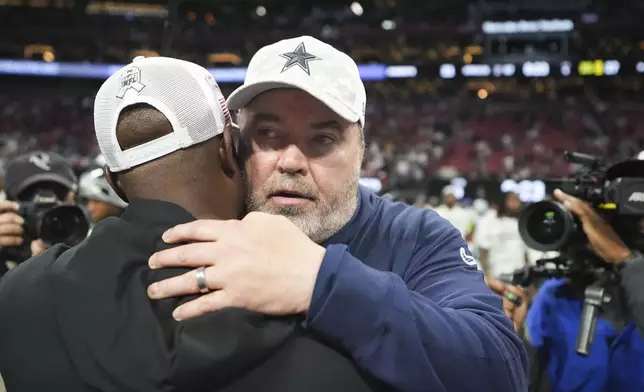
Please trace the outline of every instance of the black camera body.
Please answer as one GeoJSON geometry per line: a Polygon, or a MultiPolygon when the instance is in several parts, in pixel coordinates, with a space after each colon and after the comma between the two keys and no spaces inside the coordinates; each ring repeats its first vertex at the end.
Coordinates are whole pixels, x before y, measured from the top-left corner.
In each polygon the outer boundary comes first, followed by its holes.
{"type": "Polygon", "coordinates": [[[89,230],[89,223],[85,214],[80,207],[70,205],[66,205],[58,199],[54,193],[46,190],[37,191],[32,201],[20,203],[19,215],[23,217],[25,221],[24,225],[25,237],[32,239],[40,239],[49,245],[63,243],[69,246],[74,246],[83,241],[89,230]]]}
{"type": "MultiPolygon", "coordinates": [[[[582,164],[582,170],[572,179],[562,179],[547,181],[556,184],[565,192],[587,202],[598,212],[615,225],[619,225],[621,220],[626,221],[633,217],[644,217],[644,161],[640,164],[632,161],[624,162],[608,167],[598,158],[583,154],[565,152],[568,162],[582,164]]],[[[548,200],[528,205],[521,213],[519,219],[519,233],[528,247],[541,251],[567,251],[570,247],[586,245],[586,239],[578,219],[562,204],[556,201],[548,200]]]]}
{"type": "MultiPolygon", "coordinates": [[[[612,181],[608,181],[605,191],[605,198],[615,205],[615,210],[618,215],[631,216],[644,216],[644,178],[618,178],[612,181]]],[[[644,177],[644,171],[641,175],[644,177]]]]}

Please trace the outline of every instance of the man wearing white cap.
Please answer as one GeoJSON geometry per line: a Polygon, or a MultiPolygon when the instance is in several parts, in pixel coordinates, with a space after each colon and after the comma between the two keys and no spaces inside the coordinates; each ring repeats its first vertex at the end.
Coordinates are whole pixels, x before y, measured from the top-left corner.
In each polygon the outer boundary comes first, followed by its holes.
{"type": "MultiPolygon", "coordinates": [[[[228,98],[229,107],[238,111],[238,122],[241,130],[248,209],[255,211],[239,222],[201,221],[175,227],[165,233],[164,239],[171,243],[198,242],[159,252],[149,260],[153,268],[182,265],[205,266],[205,284],[212,292],[180,307],[174,316],[182,320],[235,305],[268,314],[303,314],[305,329],[336,345],[368,373],[400,391],[466,391],[471,390],[526,391],[526,358],[523,346],[502,310],[502,298],[490,292],[459,231],[433,212],[382,199],[358,183],[364,147],[366,93],[357,66],[349,56],[310,36],[280,41],[259,50],[251,60],[244,84],[228,98]]],[[[191,273],[150,286],[150,297],[159,298],[197,292],[200,287],[191,273]]]]}
{"type": "Polygon", "coordinates": [[[0,371],[9,391],[209,391],[232,392],[270,391],[279,392],[365,392],[380,391],[370,376],[362,374],[345,355],[298,331],[298,316],[273,317],[243,309],[229,309],[177,323],[172,316],[173,309],[190,298],[151,301],[146,293],[148,284],[187,272],[200,283],[204,278],[203,268],[150,270],[147,259],[156,251],[169,248],[160,237],[167,228],[199,218],[238,219],[243,205],[242,183],[236,163],[230,117],[222,94],[208,71],[198,65],[175,59],[161,57],[136,60],[108,79],[97,94],[94,115],[97,140],[106,160],[107,172],[115,191],[130,202],[121,216],[103,219],[81,245],[70,249],[60,244],[8,273],[0,283],[0,371]]]}
{"type": "Polygon", "coordinates": [[[435,209],[436,212],[448,221],[461,232],[462,236],[467,240],[470,233],[472,232],[474,224],[474,212],[459,205],[455,194],[456,192],[453,186],[449,185],[442,189],[443,203],[435,209]]]}
{"type": "Polygon", "coordinates": [[[102,168],[97,168],[87,171],[80,175],[78,187],[79,189],[79,197],[85,202],[92,224],[93,225],[110,216],[120,216],[127,204],[118,196],[109,183],[102,168]]]}

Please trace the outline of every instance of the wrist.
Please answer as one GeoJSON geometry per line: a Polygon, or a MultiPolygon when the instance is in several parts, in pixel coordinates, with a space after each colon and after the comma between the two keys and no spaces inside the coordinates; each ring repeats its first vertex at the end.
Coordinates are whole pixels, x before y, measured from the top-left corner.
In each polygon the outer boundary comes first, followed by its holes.
{"type": "Polygon", "coordinates": [[[321,266],[326,252],[325,248],[319,245],[315,244],[315,250],[311,250],[310,257],[309,269],[307,269],[307,278],[303,281],[307,282],[302,302],[300,306],[300,313],[306,314],[309,310],[313,298],[313,294],[321,266]]]}
{"type": "Polygon", "coordinates": [[[644,255],[638,251],[636,250],[632,250],[634,251],[629,251],[629,255],[620,262],[616,265],[618,265],[620,269],[622,269],[629,265],[642,262],[643,259],[644,261],[644,255]]]}
{"type": "Polygon", "coordinates": [[[631,250],[627,248],[620,248],[615,254],[613,258],[613,261],[616,265],[620,265],[628,259],[632,254],[631,250]]]}

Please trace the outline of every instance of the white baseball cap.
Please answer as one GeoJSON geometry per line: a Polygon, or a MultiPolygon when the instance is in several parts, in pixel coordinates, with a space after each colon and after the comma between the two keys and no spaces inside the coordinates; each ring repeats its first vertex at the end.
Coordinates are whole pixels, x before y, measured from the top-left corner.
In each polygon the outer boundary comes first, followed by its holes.
{"type": "Polygon", "coordinates": [[[451,195],[455,196],[456,194],[454,187],[450,185],[446,185],[442,190],[442,195],[444,196],[451,195]]]}
{"type": "Polygon", "coordinates": [[[269,90],[279,88],[296,88],[305,91],[326,105],[338,115],[350,122],[359,122],[363,127],[365,120],[366,92],[356,64],[348,55],[321,41],[309,36],[287,39],[261,48],[251,59],[243,85],[234,91],[229,97],[227,102],[229,107],[234,110],[243,108],[258,95],[269,90]]]}
{"type": "Polygon", "coordinates": [[[101,201],[120,208],[126,208],[128,204],[116,193],[106,178],[104,170],[100,168],[98,168],[82,173],[79,179],[79,189],[78,193],[80,197],[91,200],[101,201]]]}
{"type": "Polygon", "coordinates": [[[94,110],[94,119],[96,135],[100,149],[110,170],[116,172],[126,170],[161,157],[176,151],[208,140],[223,133],[225,128],[231,121],[225,99],[213,77],[205,68],[190,62],[166,57],[156,57],[146,58],[139,56],[131,63],[113,74],[101,87],[96,96],[94,110]],[[118,142],[116,132],[117,121],[122,110],[126,107],[141,103],[148,104],[163,113],[172,126],[173,132],[167,135],[123,151],[118,142]]]}

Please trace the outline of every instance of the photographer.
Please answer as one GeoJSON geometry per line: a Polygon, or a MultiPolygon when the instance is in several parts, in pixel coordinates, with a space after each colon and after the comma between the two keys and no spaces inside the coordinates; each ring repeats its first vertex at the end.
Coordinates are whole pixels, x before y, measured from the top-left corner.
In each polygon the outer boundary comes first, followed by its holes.
{"type": "Polygon", "coordinates": [[[79,185],[79,198],[86,204],[89,215],[93,225],[94,225],[106,218],[112,216],[116,217],[120,216],[128,204],[122,200],[111,187],[102,168],[97,168],[84,173],[80,176],[79,185]]]}
{"type": "MultiPolygon", "coordinates": [[[[557,190],[554,196],[579,218],[592,250],[606,262],[617,265],[620,269],[621,287],[625,293],[627,313],[634,321],[644,337],[644,256],[639,250],[629,249],[608,222],[604,220],[601,216],[586,203],[579,199],[557,190]]],[[[644,234],[640,225],[635,230],[640,230],[635,235],[644,238],[644,234]]]]}
{"type": "MultiPolygon", "coordinates": [[[[644,391],[644,279],[644,256],[636,249],[629,249],[622,236],[586,202],[557,190],[554,196],[579,219],[591,250],[608,264],[616,266],[619,276],[618,282],[604,287],[610,301],[604,301],[595,329],[590,332],[595,336],[587,356],[574,353],[579,327],[583,316],[582,311],[585,283],[572,280],[552,279],[545,282],[535,297],[527,316],[526,323],[531,343],[535,350],[534,364],[537,370],[532,375],[531,383],[535,390],[572,391],[644,391]]],[[[637,227],[629,227],[629,237],[644,237],[638,223],[637,227]]]]}
{"type": "MultiPolygon", "coordinates": [[[[34,152],[19,156],[8,163],[6,167],[5,182],[5,189],[7,200],[0,201],[0,277],[12,267],[33,256],[41,254],[54,243],[45,241],[34,233],[38,228],[28,223],[39,223],[35,215],[42,216],[47,210],[21,209],[21,205],[34,207],[47,205],[53,207],[59,204],[75,205],[77,178],[70,164],[62,157],[54,153],[34,152]]],[[[78,227],[81,232],[83,223],[74,220],[64,221],[55,216],[54,224],[60,225],[59,229],[63,232],[74,227],[64,227],[80,223],[78,227]]]]}

